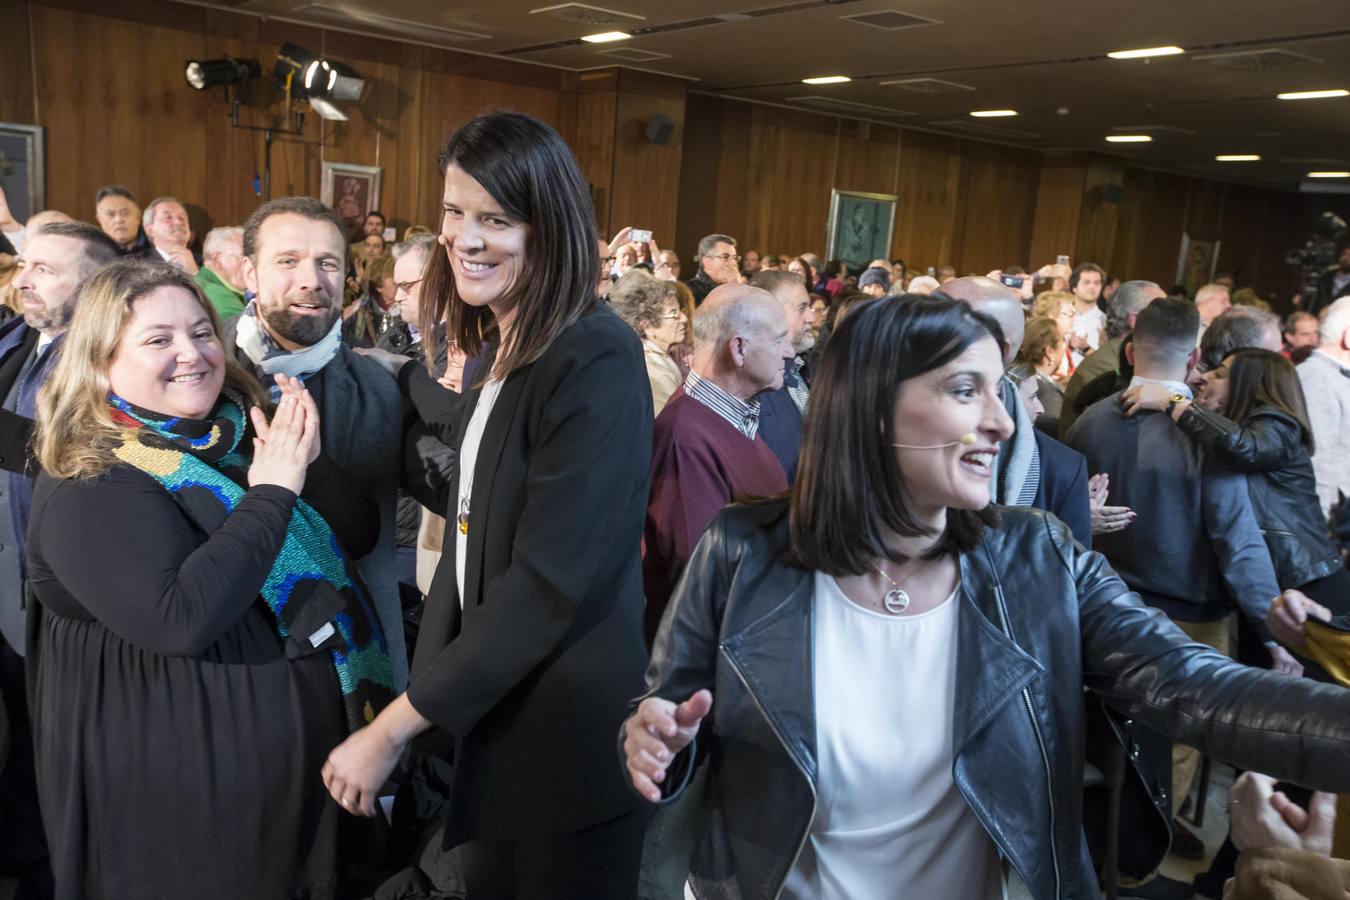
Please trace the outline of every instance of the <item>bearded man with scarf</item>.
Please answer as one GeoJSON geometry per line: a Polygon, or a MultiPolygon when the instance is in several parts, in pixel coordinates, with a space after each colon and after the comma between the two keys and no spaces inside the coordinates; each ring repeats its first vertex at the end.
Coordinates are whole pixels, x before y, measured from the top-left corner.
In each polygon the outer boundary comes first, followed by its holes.
{"type": "Polygon", "coordinates": [[[300,379],[318,404],[324,452],[345,472],[372,492],[379,509],[380,531],[374,551],[354,562],[368,586],[388,643],[397,691],[407,686],[408,660],[396,574],[394,525],[397,492],[401,486],[421,502],[435,495],[431,486],[449,470],[449,449],[422,434],[409,432],[410,413],[392,376],[341,343],[343,285],[347,248],[343,221],[319,201],[304,196],[274,199],[258,208],[245,224],[243,273],[246,287],[256,295],[240,315],[224,323],[225,349],[269,386],[278,374],[300,379]]]}
{"type": "MultiPolygon", "coordinates": [[[[1034,507],[1053,513],[1069,526],[1076,540],[1086,548],[1091,548],[1091,513],[1086,458],[1035,428],[1015,385],[1005,376],[1000,389],[1005,406],[1016,427],[1012,436],[1000,445],[991,493],[993,502],[1007,506],[1034,507]]],[[[1003,331],[1005,368],[1011,365],[1021,347],[1026,324],[1020,299],[1015,292],[992,279],[981,275],[955,279],[934,295],[962,301],[974,309],[995,319],[1003,331]]]]}

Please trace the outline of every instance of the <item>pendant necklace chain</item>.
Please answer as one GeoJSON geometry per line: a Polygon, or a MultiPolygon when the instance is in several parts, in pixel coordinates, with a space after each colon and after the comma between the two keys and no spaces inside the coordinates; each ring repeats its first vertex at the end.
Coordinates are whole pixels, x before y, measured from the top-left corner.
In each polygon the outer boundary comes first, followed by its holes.
{"type": "Polygon", "coordinates": [[[873,563],[874,570],[893,586],[890,590],[886,591],[882,599],[883,605],[887,612],[898,615],[904,612],[911,603],[911,599],[907,592],[901,588],[900,584],[888,575],[880,566],[873,563]]]}

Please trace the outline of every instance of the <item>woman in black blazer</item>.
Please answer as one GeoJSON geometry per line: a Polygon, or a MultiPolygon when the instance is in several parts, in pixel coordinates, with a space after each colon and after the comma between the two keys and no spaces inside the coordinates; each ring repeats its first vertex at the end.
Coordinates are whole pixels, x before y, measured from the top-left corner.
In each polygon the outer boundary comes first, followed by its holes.
{"type": "Polygon", "coordinates": [[[331,754],[323,776],[333,796],[353,811],[372,816],[377,792],[412,737],[434,726],[456,742],[446,846],[461,845],[470,897],[633,897],[646,815],[613,766],[613,736],[641,687],[646,658],[642,637],[643,598],[639,548],[649,487],[651,400],[640,343],[629,327],[596,301],[597,241],[587,186],[563,140],[549,126],[521,113],[493,113],[476,118],[451,137],[439,158],[445,186],[440,245],[425,274],[422,333],[435,341],[433,325],[445,317],[447,338],[485,359],[483,380],[458,396],[440,387],[420,364],[382,356],[420,415],[459,454],[460,468],[446,492],[446,544],[427,602],[408,692],[331,754]]]}

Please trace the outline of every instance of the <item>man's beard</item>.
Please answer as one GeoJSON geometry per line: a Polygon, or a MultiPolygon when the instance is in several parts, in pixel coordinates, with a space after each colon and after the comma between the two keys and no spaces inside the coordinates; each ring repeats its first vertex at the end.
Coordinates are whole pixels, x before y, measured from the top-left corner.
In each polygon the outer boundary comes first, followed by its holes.
{"type": "MultiPolygon", "coordinates": [[[[65,328],[69,323],[74,313],[74,304],[69,302],[55,306],[44,302],[42,308],[37,310],[31,309],[25,305],[23,309],[23,316],[27,325],[41,332],[46,333],[65,328]]],[[[28,291],[21,291],[21,299],[40,299],[28,291]]]]}
{"type": "MultiPolygon", "coordinates": [[[[324,338],[332,328],[340,313],[338,306],[330,303],[326,315],[320,316],[297,314],[291,310],[290,304],[287,300],[281,308],[268,308],[259,303],[259,309],[264,320],[270,330],[284,339],[304,347],[312,346],[324,338]]],[[[311,302],[317,303],[326,302],[325,298],[314,297],[311,302]]]]}

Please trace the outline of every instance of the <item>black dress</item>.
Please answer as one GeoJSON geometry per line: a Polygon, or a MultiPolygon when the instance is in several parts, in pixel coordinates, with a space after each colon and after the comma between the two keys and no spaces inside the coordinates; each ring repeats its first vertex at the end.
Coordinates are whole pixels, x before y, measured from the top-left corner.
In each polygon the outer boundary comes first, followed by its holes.
{"type": "MultiPolygon", "coordinates": [[[[284,538],[295,495],[269,484],[249,489],[229,518],[208,540],[156,480],[119,464],[95,479],[59,480],[43,474],[37,482],[29,532],[30,578],[38,603],[30,628],[29,679],[33,700],[39,790],[59,898],[192,898],[321,898],[345,896],[352,862],[369,846],[369,822],[344,814],[328,795],[319,774],[327,755],[348,733],[337,676],[328,652],[298,656],[295,641],[283,642],[259,591],[284,538]]],[[[369,496],[322,458],[310,468],[304,496],[324,515],[351,555],[360,556],[373,544],[379,520],[369,496]]]]}

